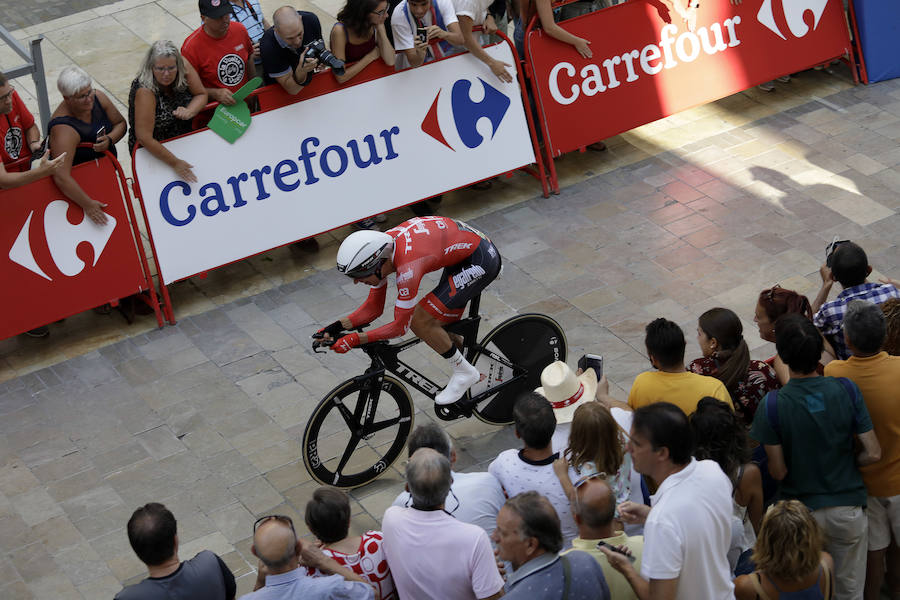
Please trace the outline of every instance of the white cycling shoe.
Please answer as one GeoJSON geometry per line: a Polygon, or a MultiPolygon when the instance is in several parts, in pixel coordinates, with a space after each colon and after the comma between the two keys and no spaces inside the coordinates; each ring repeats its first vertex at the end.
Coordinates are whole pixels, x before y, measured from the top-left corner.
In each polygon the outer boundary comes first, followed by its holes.
{"type": "Polygon", "coordinates": [[[452,404],[460,400],[467,390],[481,379],[481,374],[475,367],[466,362],[460,366],[458,371],[455,369],[447,385],[435,398],[436,405],[447,405],[452,404]]]}

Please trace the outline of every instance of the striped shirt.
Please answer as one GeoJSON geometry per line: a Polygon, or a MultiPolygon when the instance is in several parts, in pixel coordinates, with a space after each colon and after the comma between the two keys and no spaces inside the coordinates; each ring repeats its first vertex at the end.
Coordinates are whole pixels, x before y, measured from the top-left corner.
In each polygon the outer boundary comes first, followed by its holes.
{"type": "Polygon", "coordinates": [[[244,0],[244,7],[232,1],[232,9],[233,19],[241,23],[247,30],[249,36],[254,43],[258,42],[264,32],[263,22],[264,16],[258,0],[244,0]]]}

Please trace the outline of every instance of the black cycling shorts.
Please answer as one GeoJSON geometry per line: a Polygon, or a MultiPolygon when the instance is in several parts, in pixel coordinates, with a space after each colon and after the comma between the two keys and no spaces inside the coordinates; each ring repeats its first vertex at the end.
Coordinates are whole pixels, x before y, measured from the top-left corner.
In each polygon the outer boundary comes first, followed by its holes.
{"type": "Polygon", "coordinates": [[[439,284],[419,302],[423,309],[440,321],[448,323],[455,322],[461,318],[467,302],[482,292],[499,274],[502,260],[498,251],[491,241],[485,238],[480,243],[473,253],[462,262],[444,269],[439,284]]]}

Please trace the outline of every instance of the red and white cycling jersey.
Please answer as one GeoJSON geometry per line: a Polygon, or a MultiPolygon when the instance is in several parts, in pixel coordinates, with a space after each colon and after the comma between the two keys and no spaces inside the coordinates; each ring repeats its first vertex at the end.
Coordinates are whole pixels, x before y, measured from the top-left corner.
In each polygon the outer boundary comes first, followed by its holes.
{"type": "MultiPolygon", "coordinates": [[[[425,216],[411,219],[387,231],[394,239],[394,249],[392,260],[396,274],[397,296],[394,312],[394,321],[367,332],[369,342],[402,336],[406,333],[415,307],[421,279],[427,273],[455,265],[463,261],[473,253],[484,238],[472,229],[449,218],[436,216],[425,216]]],[[[371,290],[365,302],[348,317],[354,328],[371,322],[383,313],[387,290],[387,279],[371,290]]]]}

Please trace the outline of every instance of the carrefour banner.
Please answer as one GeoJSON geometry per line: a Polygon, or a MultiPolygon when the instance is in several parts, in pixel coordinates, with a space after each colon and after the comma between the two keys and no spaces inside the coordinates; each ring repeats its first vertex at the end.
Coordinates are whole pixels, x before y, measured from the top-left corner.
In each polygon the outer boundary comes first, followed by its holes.
{"type": "Polygon", "coordinates": [[[2,289],[0,308],[0,340],[150,288],[126,209],[114,159],[108,156],[73,167],[72,175],[87,195],[105,204],[106,223],[100,226],[87,218],[80,207],[66,198],[49,176],[22,187],[0,191],[3,218],[0,222],[0,278],[2,289]]]}
{"type": "MultiPolygon", "coordinates": [[[[233,145],[207,130],[164,143],[175,155],[191,164],[199,182],[188,184],[142,148],[136,152],[134,165],[156,250],[159,272],[165,284],[325,231],[531,163],[535,160],[518,83],[502,83],[483,63],[466,54],[316,97],[254,116],[249,130],[233,145]]],[[[488,53],[512,66],[515,62],[508,44],[487,48],[488,53]]]]}
{"type": "Polygon", "coordinates": [[[681,17],[657,0],[631,0],[626,3],[563,22],[564,29],[591,42],[592,58],[582,58],[571,46],[551,38],[539,29],[532,32],[526,40],[527,57],[533,68],[543,123],[553,157],[697,105],[710,102],[786,74],[798,72],[849,52],[850,40],[841,0],[745,0],[736,6],[725,0],[703,1],[695,11],[681,17]]]}

